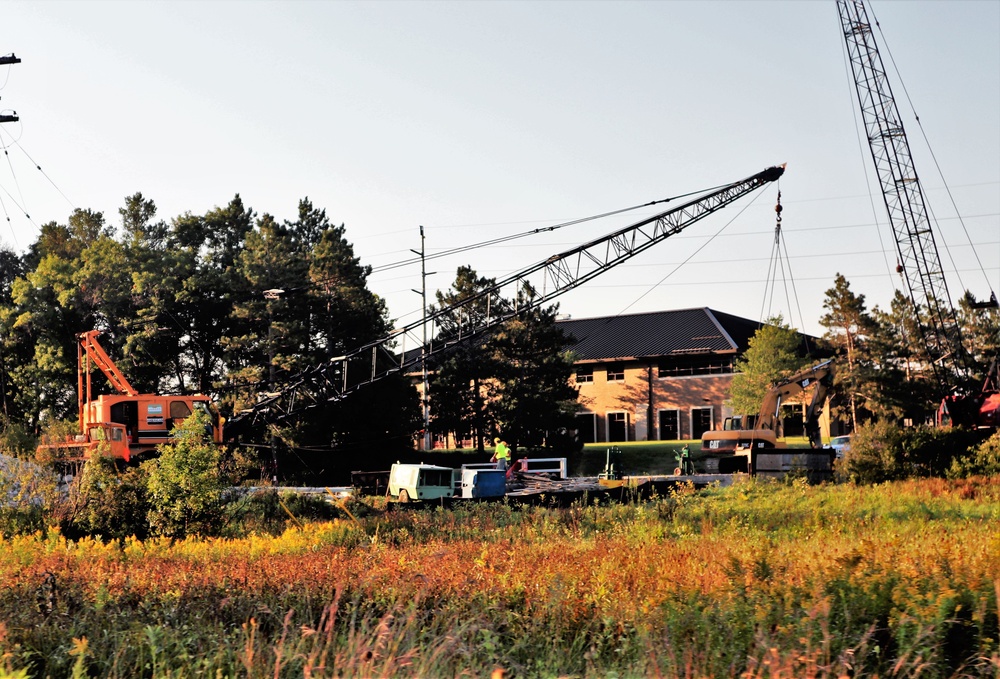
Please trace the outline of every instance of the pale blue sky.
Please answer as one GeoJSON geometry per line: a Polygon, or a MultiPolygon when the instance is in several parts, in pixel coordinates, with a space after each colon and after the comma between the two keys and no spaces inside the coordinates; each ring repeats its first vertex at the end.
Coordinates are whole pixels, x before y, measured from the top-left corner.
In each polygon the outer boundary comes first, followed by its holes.
{"type": "MultiPolygon", "coordinates": [[[[0,108],[17,110],[22,122],[0,128],[5,146],[13,135],[71,202],[63,198],[14,145],[0,165],[0,197],[12,222],[0,221],[0,242],[21,252],[35,239],[40,223],[65,220],[73,206],[100,210],[116,225],[123,198],[139,190],[157,203],[161,219],[224,205],[238,192],[257,212],[293,219],[299,197],[308,196],[346,229],[364,263],[379,266],[410,256],[425,225],[428,253],[734,181],[774,164],[789,163],[781,183],[785,238],[799,303],[777,296],[770,306],[806,331],[819,334],[823,295],[839,270],[873,303],[886,303],[896,283],[892,242],[880,198],[866,187],[872,164],[860,143],[835,2],[738,2],[6,2],[0,5],[0,54],[16,53],[24,63],[0,69],[0,108]]],[[[980,271],[897,80],[893,82],[922,180],[950,252],[942,252],[953,296],[968,288],[981,297],[1000,289],[1000,1],[870,3],[918,114],[986,272],[980,271]]],[[[775,187],[761,191],[562,298],[561,311],[576,317],[705,306],[755,319],[760,318],[773,236],[775,187]]],[[[433,262],[430,290],[448,287],[459,264],[472,264],[482,275],[502,276],[632,222],[626,216],[433,262]]],[[[386,299],[393,317],[409,323],[419,311],[419,267],[373,275],[370,287],[386,299]]]]}

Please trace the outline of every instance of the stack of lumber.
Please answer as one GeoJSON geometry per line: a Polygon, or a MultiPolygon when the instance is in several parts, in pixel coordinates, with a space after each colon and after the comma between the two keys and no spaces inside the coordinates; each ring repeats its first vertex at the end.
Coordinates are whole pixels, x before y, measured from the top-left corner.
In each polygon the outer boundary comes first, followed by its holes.
{"type": "Polygon", "coordinates": [[[594,477],[564,478],[566,479],[553,478],[542,473],[514,472],[507,482],[507,496],[525,495],[591,492],[598,492],[606,490],[594,477]]]}

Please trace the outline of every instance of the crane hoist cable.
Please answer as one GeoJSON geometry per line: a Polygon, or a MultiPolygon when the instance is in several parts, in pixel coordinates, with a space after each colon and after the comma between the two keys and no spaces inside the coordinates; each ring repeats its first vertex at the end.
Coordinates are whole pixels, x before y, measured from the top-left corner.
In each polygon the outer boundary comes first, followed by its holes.
{"type": "Polygon", "coordinates": [[[781,203],[781,193],[779,189],[777,196],[775,208],[775,221],[774,238],[765,286],[764,298],[762,302],[760,320],[761,324],[772,317],[772,305],[775,292],[777,288],[777,278],[780,270],[781,280],[785,295],[785,302],[788,309],[790,325],[794,325],[792,298],[795,302],[794,310],[798,313],[800,328],[803,319],[786,244],[782,236],[782,217],[783,207],[781,203]],[[792,288],[789,295],[789,284],[792,288]]]}
{"type": "MultiPolygon", "coordinates": [[[[574,219],[550,226],[537,228],[522,232],[450,249],[424,256],[424,261],[435,259],[476,249],[490,246],[542,233],[554,231],[562,228],[621,214],[638,209],[672,201],[693,194],[689,193],[673,197],[651,201],[646,203],[586,217],[574,219]]],[[[420,262],[420,256],[372,268],[373,273],[385,271],[420,262]]]]}
{"type": "MultiPolygon", "coordinates": [[[[966,242],[970,248],[991,294],[991,299],[996,299],[996,291],[993,287],[985,268],[973,243],[964,220],[932,146],[904,82],[902,76],[890,50],[884,33],[874,11],[869,11],[880,36],[890,63],[894,71],[918,128],[946,192],[953,209],[965,235],[966,242]]],[[[939,226],[937,230],[941,237],[942,243],[958,279],[961,288],[967,290],[943,233],[939,226]]],[[[928,204],[930,215],[935,224],[939,224],[939,220],[933,212],[932,206],[928,204]]]]}
{"type": "MultiPolygon", "coordinates": [[[[371,274],[379,273],[421,262],[440,258],[484,247],[488,247],[538,234],[555,231],[563,228],[622,214],[633,211],[719,190],[725,185],[719,185],[708,188],[684,193],[662,199],[653,200],[648,202],[580,218],[574,219],[551,225],[475,243],[465,245],[423,256],[412,257],[378,266],[372,266],[371,274]]],[[[313,280],[308,287],[317,287],[337,279],[336,277],[313,280]]]]}
{"type": "Polygon", "coordinates": [[[750,207],[757,201],[761,194],[758,194],[753,196],[748,204],[742,207],[738,212],[703,243],[659,280],[640,295],[634,299],[626,306],[612,316],[609,316],[606,322],[610,323],[612,319],[619,317],[627,312],[640,301],[665,282],[693,259],[718,237],[750,207]]]}

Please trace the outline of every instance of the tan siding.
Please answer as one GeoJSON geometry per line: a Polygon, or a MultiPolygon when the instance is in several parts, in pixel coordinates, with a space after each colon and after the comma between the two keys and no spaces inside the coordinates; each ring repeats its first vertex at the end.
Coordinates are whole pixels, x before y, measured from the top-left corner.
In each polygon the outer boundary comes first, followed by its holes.
{"type": "MultiPolygon", "coordinates": [[[[724,405],[732,379],[732,374],[661,378],[657,377],[657,366],[652,364],[652,420],[648,426],[648,433],[641,438],[658,439],[658,414],[660,410],[675,409],[680,411],[680,426],[682,439],[700,436],[701,431],[692,435],[690,409],[712,407],[714,428],[721,428],[723,420],[729,413],[724,405]]],[[[579,391],[581,408],[595,414],[604,423],[599,427],[599,440],[606,440],[607,412],[629,412],[630,425],[629,440],[636,440],[636,422],[645,422],[649,401],[649,375],[646,365],[631,361],[625,365],[625,380],[608,382],[605,365],[595,366],[593,381],[578,384],[573,380],[579,391]]]]}

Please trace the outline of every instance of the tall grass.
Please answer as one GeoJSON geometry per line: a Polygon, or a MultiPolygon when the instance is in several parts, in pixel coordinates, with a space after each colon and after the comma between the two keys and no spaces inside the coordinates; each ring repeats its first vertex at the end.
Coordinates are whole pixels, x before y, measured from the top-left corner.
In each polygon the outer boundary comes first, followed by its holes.
{"type": "Polygon", "coordinates": [[[5,540],[0,555],[0,667],[37,676],[72,676],[74,665],[98,677],[216,676],[321,677],[344,676],[481,677],[500,667],[511,677],[684,677],[997,676],[999,669],[997,601],[1000,590],[1000,480],[973,479],[964,481],[924,480],[871,487],[783,485],[752,482],[698,493],[690,489],[641,503],[566,508],[516,507],[504,503],[464,505],[448,510],[391,511],[379,503],[366,516],[310,523],[277,536],[175,540],[71,541],[51,530],[5,540]]]}

